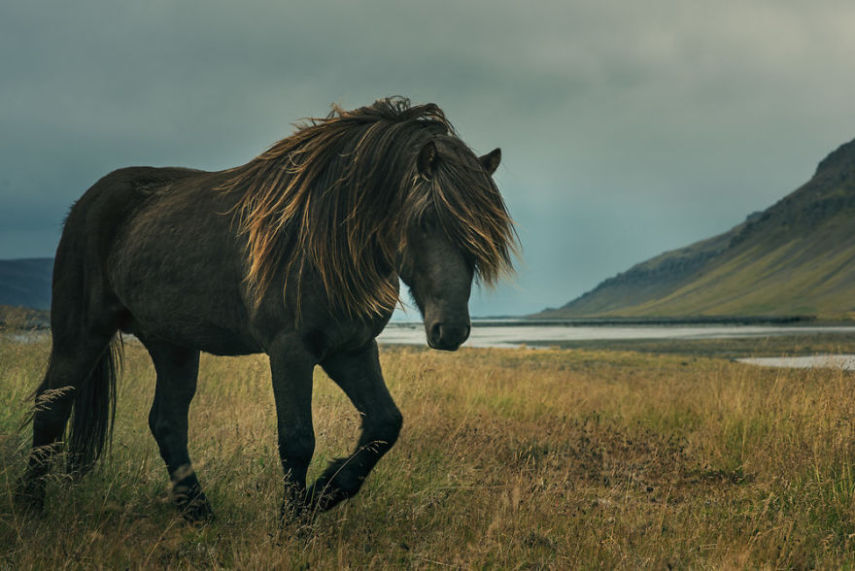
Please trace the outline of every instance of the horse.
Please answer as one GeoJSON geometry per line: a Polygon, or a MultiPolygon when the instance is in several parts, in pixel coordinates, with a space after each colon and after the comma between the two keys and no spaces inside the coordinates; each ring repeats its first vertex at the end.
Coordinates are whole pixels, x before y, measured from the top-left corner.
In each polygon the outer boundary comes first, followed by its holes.
{"type": "Polygon", "coordinates": [[[400,301],[399,278],[407,287],[423,318],[427,344],[434,349],[455,351],[471,333],[468,303],[473,282],[490,285],[512,270],[519,237],[492,176],[501,160],[500,148],[479,157],[463,142],[437,104],[412,105],[407,98],[392,97],[349,111],[334,105],[327,117],[307,119],[290,135],[242,166],[216,172],[177,168],[130,167],[114,171],[96,182],[69,210],[56,254],[52,288],[51,323],[52,347],[44,380],[35,392],[31,450],[15,496],[20,504],[39,512],[45,510],[45,477],[56,453],[65,447],[68,472],[80,476],[92,468],[111,439],[122,332],[136,336],[151,356],[156,374],[155,394],[148,421],[171,480],[171,499],[186,520],[203,523],[214,515],[187,453],[188,409],[195,392],[201,350],[216,355],[243,355],[263,352],[269,356],[277,420],[279,455],[284,477],[282,516],[302,517],[329,509],[356,494],[377,462],[397,441],[403,418],[383,380],[376,341],[400,301]],[[318,364],[344,392],[363,418],[357,443],[350,455],[336,460],[307,488],[306,474],[315,446],[311,407],[313,371],[318,364]]]}

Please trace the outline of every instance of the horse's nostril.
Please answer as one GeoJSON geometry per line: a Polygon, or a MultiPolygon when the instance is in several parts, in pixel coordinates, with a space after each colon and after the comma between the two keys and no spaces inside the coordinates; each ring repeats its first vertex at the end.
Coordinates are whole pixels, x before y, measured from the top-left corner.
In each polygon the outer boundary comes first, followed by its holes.
{"type": "Polygon", "coordinates": [[[457,342],[462,344],[469,336],[471,328],[468,324],[452,328],[449,332],[450,335],[454,336],[457,342]]]}
{"type": "Polygon", "coordinates": [[[440,338],[446,341],[458,344],[463,342],[468,338],[470,331],[470,327],[467,325],[440,325],[440,338]]]}
{"type": "Polygon", "coordinates": [[[430,333],[430,337],[431,341],[435,343],[439,343],[442,337],[442,323],[436,323],[431,326],[430,333]]]}

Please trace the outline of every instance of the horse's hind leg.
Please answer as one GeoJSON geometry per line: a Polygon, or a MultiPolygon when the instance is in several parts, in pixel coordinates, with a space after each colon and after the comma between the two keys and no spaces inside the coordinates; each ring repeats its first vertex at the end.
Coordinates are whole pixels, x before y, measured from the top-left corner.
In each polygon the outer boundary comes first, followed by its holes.
{"type": "Polygon", "coordinates": [[[190,460],[187,446],[188,434],[188,410],[196,389],[199,361],[199,351],[187,349],[161,343],[144,341],[154,363],[157,376],[155,395],[149,418],[149,426],[157,442],[173,485],[171,498],[188,521],[204,521],[210,519],[213,514],[208,501],[202,490],[190,460]]]}
{"type": "Polygon", "coordinates": [[[324,369],[334,382],[341,387],[362,415],[362,431],[355,450],[349,457],[333,461],[308,492],[309,501],[319,510],[326,510],[357,493],[367,476],[379,460],[395,444],[402,425],[402,416],[388,391],[381,373],[376,343],[372,342],[368,348],[360,352],[336,355],[321,364],[324,369]]]}
{"type": "Polygon", "coordinates": [[[76,407],[74,425],[78,430],[76,447],[69,451],[81,462],[70,462],[70,468],[84,472],[99,455],[106,439],[111,411],[109,409],[115,370],[110,344],[113,333],[80,333],[65,335],[55,330],[49,365],[44,380],[36,391],[36,403],[33,419],[33,447],[28,460],[27,469],[16,494],[19,505],[40,511],[43,507],[45,492],[44,477],[49,470],[53,456],[59,448],[72,408],[76,407]]]}

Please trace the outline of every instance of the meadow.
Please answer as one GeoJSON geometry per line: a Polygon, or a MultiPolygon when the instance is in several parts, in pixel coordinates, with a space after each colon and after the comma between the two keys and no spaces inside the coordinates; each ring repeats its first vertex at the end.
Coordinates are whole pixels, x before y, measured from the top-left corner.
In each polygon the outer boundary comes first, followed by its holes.
{"type": "MultiPolygon", "coordinates": [[[[41,379],[49,342],[24,343],[0,337],[0,569],[43,568],[448,568],[554,569],[600,567],[708,568],[855,567],[855,397],[853,372],[831,370],[774,370],[741,365],[724,358],[660,352],[594,349],[464,349],[451,354],[410,347],[385,347],[380,351],[387,381],[406,419],[398,445],[383,459],[356,498],[319,517],[309,530],[280,524],[281,473],[277,456],[272,391],[265,357],[219,358],[203,355],[199,389],[191,409],[189,450],[218,517],[203,528],[186,525],[169,503],[166,472],[146,423],[154,386],[154,371],[141,345],[127,342],[112,451],[108,459],[77,484],[56,473],[49,483],[46,515],[37,518],[15,512],[11,499],[15,480],[21,473],[27,448],[27,396],[41,379]]],[[[360,423],[355,410],[334,384],[318,371],[314,400],[317,450],[310,477],[353,446],[360,423]]]]}

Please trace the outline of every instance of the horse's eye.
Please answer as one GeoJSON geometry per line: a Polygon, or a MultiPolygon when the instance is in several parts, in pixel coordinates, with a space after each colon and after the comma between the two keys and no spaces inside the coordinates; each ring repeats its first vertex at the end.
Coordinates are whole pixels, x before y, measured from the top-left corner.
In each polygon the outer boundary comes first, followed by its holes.
{"type": "Polygon", "coordinates": [[[432,231],[438,229],[438,223],[435,217],[431,216],[428,216],[421,219],[419,225],[420,229],[427,231],[432,231]]]}

